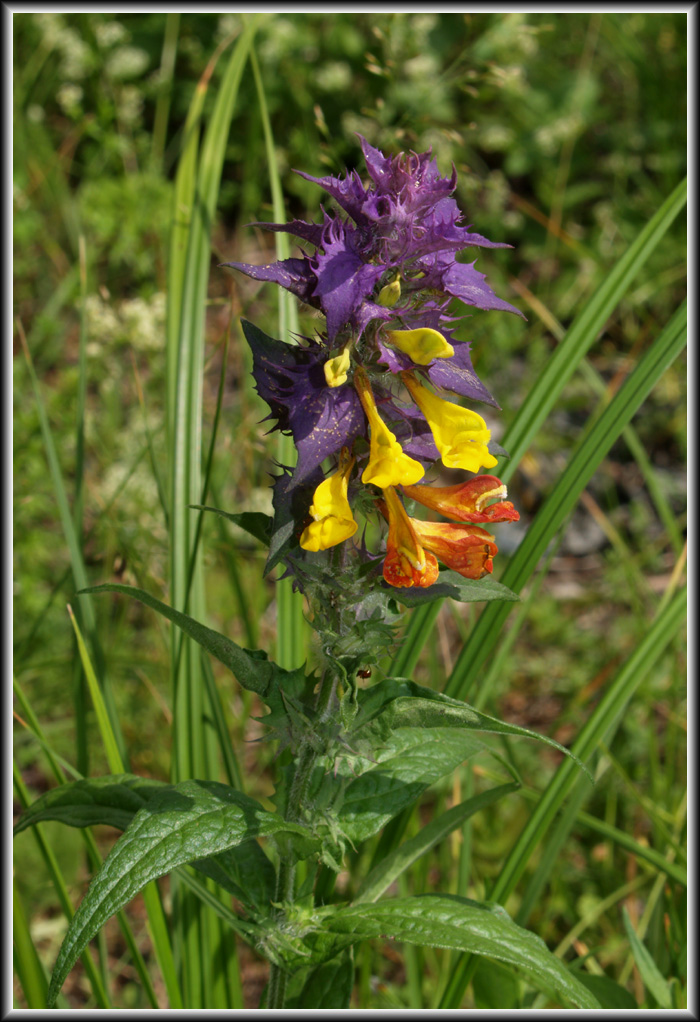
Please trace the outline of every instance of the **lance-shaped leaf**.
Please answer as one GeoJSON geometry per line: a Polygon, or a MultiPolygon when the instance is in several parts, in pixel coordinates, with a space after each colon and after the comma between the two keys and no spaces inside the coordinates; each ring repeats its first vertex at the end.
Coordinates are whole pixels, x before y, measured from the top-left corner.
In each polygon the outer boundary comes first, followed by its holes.
{"type": "Polygon", "coordinates": [[[300,974],[304,982],[298,995],[290,985],[284,1008],[321,1009],[349,1009],[353,987],[354,969],[352,949],[347,949],[334,958],[300,974]]]}
{"type": "Polygon", "coordinates": [[[214,507],[199,505],[190,505],[190,509],[213,512],[237,525],[264,545],[269,545],[272,528],[272,516],[259,512],[249,512],[231,513],[214,507]]]}
{"type": "Polygon", "coordinates": [[[264,699],[268,692],[274,672],[283,670],[267,660],[265,652],[244,649],[225,636],[167,605],[144,591],[135,587],[113,583],[108,583],[80,591],[79,595],[103,592],[115,592],[130,596],[155,610],[172,622],[230,669],[244,688],[254,691],[264,699]]]}
{"type": "Polygon", "coordinates": [[[349,737],[348,745],[352,748],[369,749],[362,758],[338,765],[338,773],[366,771],[346,784],[338,814],[338,824],[344,835],[354,844],[376,833],[392,818],[417,799],[426,788],[478,752],[489,751],[475,736],[464,729],[407,727],[398,729],[389,734],[358,732],[349,737]],[[371,770],[365,768],[373,762],[371,770]]]}
{"type": "Polygon", "coordinates": [[[303,943],[319,955],[336,954],[340,948],[369,939],[395,940],[418,945],[470,952],[508,963],[522,971],[529,983],[537,989],[553,995],[560,1004],[594,1009],[600,1007],[596,998],[548,947],[538,936],[516,925],[502,908],[455,896],[424,895],[342,908],[329,914],[320,923],[322,930],[306,935],[303,943]]]}
{"type": "MultiPolygon", "coordinates": [[[[164,782],[128,774],[118,774],[66,783],[43,794],[23,813],[14,829],[16,834],[41,821],[50,820],[79,828],[97,825],[109,825],[126,832],[136,814],[153,798],[173,786],[164,782]]],[[[275,874],[272,864],[256,840],[251,839],[236,847],[207,858],[194,861],[190,864],[214,880],[254,913],[267,914],[274,895],[275,874]]]]}
{"type": "Polygon", "coordinates": [[[356,720],[356,730],[364,738],[374,730],[378,740],[399,728],[447,728],[451,727],[478,732],[527,737],[547,744],[570,757],[593,782],[589,769],[567,749],[551,738],[525,728],[499,720],[480,711],[466,703],[444,695],[405,679],[385,679],[380,686],[376,686],[369,692],[382,688],[375,698],[379,700],[372,710],[370,699],[363,702],[362,711],[356,720]]]}
{"type": "Polygon", "coordinates": [[[263,916],[269,913],[274,899],[276,878],[273,864],[256,840],[248,840],[232,849],[228,849],[216,855],[194,861],[190,864],[199,871],[212,879],[220,886],[231,894],[256,916],[263,916]]]}
{"type": "Polygon", "coordinates": [[[147,804],[152,797],[171,787],[166,782],[140,777],[130,774],[117,774],[63,784],[44,793],[23,813],[14,828],[15,835],[44,820],[58,821],[70,826],[80,828],[96,825],[111,825],[123,831],[127,829],[137,812],[147,804]]]}
{"type": "Polygon", "coordinates": [[[291,845],[300,858],[313,853],[318,844],[309,831],[301,825],[287,823],[278,816],[267,812],[254,800],[222,784],[206,781],[186,781],[157,793],[136,815],[131,825],[115,845],[100,871],[93,880],[68,929],[53,972],[47,1004],[52,1007],[68,973],[87,943],[113,914],[125,905],[148,883],[180,866],[218,854],[258,836],[272,837],[291,845]]]}
{"type": "Polygon", "coordinates": [[[415,587],[401,588],[386,585],[382,588],[395,599],[408,607],[423,605],[445,597],[461,602],[519,601],[519,596],[503,585],[488,577],[477,580],[468,579],[451,570],[441,570],[435,584],[423,589],[415,587]]]}

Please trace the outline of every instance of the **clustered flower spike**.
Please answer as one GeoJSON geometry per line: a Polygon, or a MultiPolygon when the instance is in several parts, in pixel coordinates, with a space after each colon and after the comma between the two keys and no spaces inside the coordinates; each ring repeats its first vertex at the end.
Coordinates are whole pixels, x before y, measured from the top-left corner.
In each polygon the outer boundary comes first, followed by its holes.
{"type": "Polygon", "coordinates": [[[277,283],[325,316],[325,329],[316,339],[304,338],[294,345],[271,339],[246,321],[242,325],[252,350],[257,391],[267,402],[278,429],[292,434],[298,453],[297,467],[284,482],[292,507],[292,493],[314,482],[327,458],[335,463],[312,494],[304,522],[297,523],[296,535],[302,549],[314,554],[350,540],[358,528],[350,505],[363,492],[372,494],[389,525],[383,576],[390,586],[430,586],[438,576],[438,560],[469,579],[490,573],[496,548],[493,538],[480,524],[519,519],[511,502],[487,503],[506,496],[505,487],[493,476],[478,476],[456,487],[438,488],[419,484],[434,461],[473,473],[498,464],[489,449],[490,431],[482,416],[449,398],[449,394],[498,406],[472,368],[469,343],[454,338],[449,307],[454,298],[481,310],[521,313],[496,295],[472,262],[459,262],[456,255],[467,247],[505,247],[469,230],[452,195],[456,188],[456,171],[443,178],[430,151],[387,157],[360,137],[370,182],[366,187],[355,170],[342,177],[303,177],[324,189],[341,209],[331,214],[322,209],[322,223],[257,224],[269,230],[291,233],[315,251],[264,265],[226,263],[256,280],[277,283]],[[403,486],[405,495],[457,522],[424,522],[408,516],[396,489],[403,486]]]}

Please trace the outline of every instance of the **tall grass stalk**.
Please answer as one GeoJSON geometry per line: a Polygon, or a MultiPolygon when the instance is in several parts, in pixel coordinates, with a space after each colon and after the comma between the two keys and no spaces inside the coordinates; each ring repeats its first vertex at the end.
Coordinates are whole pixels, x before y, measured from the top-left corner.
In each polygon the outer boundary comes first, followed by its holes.
{"type": "MultiPolygon", "coordinates": [[[[170,450],[170,581],[172,606],[205,621],[206,613],[201,547],[197,542],[197,518],[190,506],[203,503],[202,446],[202,397],[204,385],[204,329],[211,236],[225,151],[240,82],[256,26],[256,18],[242,32],[230,55],[201,146],[199,137],[205,92],[221,51],[215,55],[199,84],[186,122],[182,153],[177,170],[169,268],[167,326],[168,431],[170,450]]],[[[207,909],[173,877],[177,946],[184,1001],[189,1007],[216,1008],[241,1006],[240,989],[235,980],[235,947],[217,915],[207,909]]],[[[173,707],[173,781],[218,776],[218,737],[205,723],[210,709],[199,647],[172,630],[171,652],[173,707]]]]}
{"type": "MultiPolygon", "coordinates": [[[[276,658],[279,664],[288,669],[293,669],[304,663],[306,643],[306,624],[303,614],[303,597],[292,590],[292,579],[278,579],[276,583],[277,611],[277,645],[276,658]]],[[[251,51],[251,64],[259,103],[260,117],[263,130],[274,220],[278,223],[285,223],[286,217],[282,188],[263,85],[256,55],[251,51]]],[[[289,343],[296,343],[295,339],[299,332],[299,322],[295,298],[285,290],[278,289],[278,336],[289,343]]],[[[277,444],[277,459],[280,464],[293,468],[296,462],[296,450],[291,436],[280,435],[277,444]]],[[[290,256],[290,238],[282,233],[275,233],[276,259],[284,259],[290,256]]]]}
{"type": "MultiPolygon", "coordinates": [[[[644,640],[626,662],[592,713],[572,746],[572,752],[585,762],[592,756],[601,741],[609,743],[618,728],[630,699],[650,672],[684,623],[687,599],[686,591],[682,590],[657,614],[644,640]]],[[[561,765],[545,790],[508,856],[489,894],[491,899],[503,903],[514,890],[522,875],[535,847],[542,841],[555,815],[561,809],[575,782],[583,784],[572,761],[567,759],[561,765]]],[[[465,990],[478,964],[473,957],[463,956],[452,972],[439,1007],[454,1008],[459,1007],[465,990]]]]}

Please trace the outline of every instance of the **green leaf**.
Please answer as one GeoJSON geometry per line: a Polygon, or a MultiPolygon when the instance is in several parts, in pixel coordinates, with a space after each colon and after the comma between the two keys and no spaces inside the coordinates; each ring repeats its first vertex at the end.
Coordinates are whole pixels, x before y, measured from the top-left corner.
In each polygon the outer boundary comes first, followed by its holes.
{"type": "MultiPolygon", "coordinates": [[[[292,577],[278,577],[275,588],[277,607],[277,637],[275,658],[283,668],[293,670],[304,662],[309,627],[304,614],[304,598],[300,592],[294,592],[292,577]]],[[[260,118],[263,131],[274,218],[277,223],[283,223],[288,219],[285,210],[280,163],[272,131],[263,81],[256,55],[252,50],[251,62],[259,103],[260,118]]],[[[297,343],[296,339],[300,333],[298,306],[295,296],[283,288],[277,288],[278,314],[278,336],[291,343],[297,343]]],[[[277,443],[276,460],[281,465],[293,466],[296,461],[296,451],[292,436],[279,433],[277,443]]],[[[289,236],[279,231],[275,236],[276,259],[283,260],[290,256],[292,244],[289,236]]]]}
{"type": "Polygon", "coordinates": [[[247,532],[267,547],[269,543],[272,530],[272,516],[259,512],[252,512],[230,513],[213,507],[194,504],[188,506],[195,510],[212,512],[227,519],[247,532]]]}
{"type": "Polygon", "coordinates": [[[348,946],[363,940],[377,939],[403,941],[407,943],[469,952],[507,963],[520,969],[534,987],[554,995],[561,1004],[571,1004],[584,1008],[600,1008],[596,998],[577,977],[551,952],[540,938],[516,925],[502,908],[455,896],[425,895],[411,898],[389,900],[369,905],[350,906],[329,914],[322,922],[323,932],[308,933],[303,942],[316,953],[337,952],[338,946],[348,946]]]}
{"type": "Polygon", "coordinates": [[[225,636],[167,605],[144,591],[135,587],[119,584],[108,583],[80,591],[79,595],[103,592],[116,592],[128,595],[150,607],[172,622],[231,670],[243,687],[253,691],[264,698],[276,667],[270,662],[262,651],[252,651],[244,649],[225,636]]]}
{"type": "Polygon", "coordinates": [[[420,830],[418,834],[404,843],[380,862],[365,878],[359,888],[353,904],[376,902],[392,883],[416,861],[430,849],[446,838],[452,831],[477,812],[496,803],[499,799],[519,788],[518,782],[512,782],[489,790],[467,800],[454,807],[420,830]]]}
{"type": "Polygon", "coordinates": [[[482,960],[473,984],[475,1004],[478,1009],[493,1009],[497,1010],[521,1008],[520,978],[510,969],[497,962],[488,960],[482,960]]]}
{"type": "Polygon", "coordinates": [[[448,597],[459,602],[486,602],[502,600],[511,602],[519,600],[519,596],[505,586],[489,577],[478,580],[465,579],[455,571],[443,570],[439,573],[438,580],[428,588],[409,587],[405,588],[387,586],[386,591],[394,599],[408,607],[422,606],[435,600],[448,597]]]}
{"type": "MultiPolygon", "coordinates": [[[[638,1006],[632,994],[625,988],[607,976],[603,975],[595,975],[587,972],[583,969],[575,969],[574,973],[599,1001],[602,1008],[607,1009],[637,1010],[638,1006]]],[[[481,971],[481,966],[474,979],[475,987],[481,971]]]]}
{"type": "Polygon", "coordinates": [[[61,785],[43,794],[23,813],[14,829],[15,835],[43,820],[59,821],[69,826],[82,828],[100,824],[113,826],[121,830],[126,830],[136,813],[145,806],[152,796],[171,786],[164,782],[142,778],[129,774],[121,774],[82,780],[61,785]]]}
{"type": "MultiPolygon", "coordinates": [[[[447,727],[427,729],[417,728],[400,728],[390,733],[373,752],[372,759],[376,765],[348,783],[338,813],[338,822],[343,833],[355,844],[374,834],[406,806],[412,804],[428,786],[478,752],[485,750],[485,746],[468,732],[447,727]]],[[[363,769],[365,759],[370,757],[363,757],[362,761],[339,766],[338,773],[363,769]]]]}
{"type": "Polygon", "coordinates": [[[667,981],[661,973],[649,952],[637,935],[632,924],[625,905],[622,909],[623,921],[634,959],[645,986],[659,1007],[663,1009],[668,1009],[672,1008],[671,994],[667,981]]]}
{"type": "Polygon", "coordinates": [[[354,979],[354,963],[351,949],[346,949],[338,956],[311,969],[305,977],[304,984],[299,994],[288,996],[285,1001],[285,1008],[324,1009],[349,1009],[354,979]]]}
{"type": "MultiPolygon", "coordinates": [[[[24,813],[14,828],[16,834],[42,821],[49,820],[60,822],[68,826],[82,828],[98,825],[111,825],[125,832],[138,812],[153,798],[172,786],[165,782],[142,778],[129,774],[121,774],[63,784],[39,797],[24,813]]],[[[216,855],[194,861],[192,865],[238,899],[247,908],[260,915],[268,914],[274,896],[275,876],[273,865],[256,840],[250,840],[216,855]]]]}
{"type": "Polygon", "coordinates": [[[475,731],[525,737],[537,740],[555,748],[572,759],[593,783],[593,778],[586,765],[567,749],[552,739],[525,728],[498,720],[463,702],[421,686],[406,679],[385,679],[380,686],[373,687],[381,690],[379,696],[383,701],[380,713],[375,714],[373,719],[382,730],[405,727],[442,728],[448,727],[467,728],[475,731]]]}
{"type": "Polygon", "coordinates": [[[48,1006],[52,1006],[68,973],[87,943],[113,914],[129,901],[149,882],[172,871],[179,866],[217,854],[258,836],[268,836],[291,842],[300,858],[311,855],[317,843],[308,830],[300,825],[285,822],[278,816],[267,812],[254,800],[224,785],[215,782],[190,780],[162,789],[136,815],[131,825],[116,844],[89,889],[70,925],[57,959],[49,991],[48,1006]]]}
{"type": "Polygon", "coordinates": [[[247,908],[251,908],[256,915],[268,915],[275,896],[275,871],[272,863],[256,840],[248,840],[232,849],[228,849],[216,855],[194,861],[192,865],[201,872],[208,876],[239,900],[247,908]]]}
{"type": "Polygon", "coordinates": [[[15,969],[29,1008],[41,1010],[45,1006],[48,983],[44,968],[37,952],[23,905],[21,895],[13,876],[12,902],[13,906],[13,957],[15,969]]]}

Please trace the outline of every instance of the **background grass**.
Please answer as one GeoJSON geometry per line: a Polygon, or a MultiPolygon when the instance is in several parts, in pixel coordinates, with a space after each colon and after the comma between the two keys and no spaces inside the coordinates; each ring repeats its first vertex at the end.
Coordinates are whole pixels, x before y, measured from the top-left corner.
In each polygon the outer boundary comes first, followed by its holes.
{"type": "MultiPolygon", "coordinates": [[[[475,365],[503,408],[487,417],[497,440],[507,430],[569,324],[685,173],[686,23],[685,14],[319,14],[263,16],[255,44],[288,215],[313,219],[323,195],[291,169],[320,175],[361,164],[355,130],[386,151],[432,148],[444,173],[454,161],[459,173],[458,201],[476,230],[514,248],[481,252],[477,265],[499,294],[523,308],[528,321],[476,312],[460,330],[472,341],[475,365]]],[[[36,14],[13,16],[15,314],[26,336],[71,507],[78,508],[80,549],[88,582],[126,581],[168,598],[169,524],[162,497],[166,457],[166,283],[174,174],[195,89],[216,46],[243,28],[237,14],[36,14]]],[[[681,570],[685,525],[685,376],[680,360],[666,372],[633,422],[638,447],[621,437],[593,478],[550,556],[548,571],[528,593],[519,628],[486,665],[487,711],[571,743],[582,717],[644,637],[663,594],[681,570]]],[[[664,976],[684,977],[683,889],[669,882],[616,832],[682,863],[686,750],[683,645],[676,639],[638,690],[606,755],[585,810],[598,827],[577,819],[531,910],[529,925],[550,943],[623,983],[641,1005],[646,995],[623,922],[621,904],[664,976]]],[[[258,426],[266,410],[254,392],[237,319],[243,314],[274,335],[278,316],[275,290],[217,268],[221,261],[273,259],[275,239],[245,224],[272,218],[266,138],[251,64],[245,67],[216,206],[204,345],[204,450],[215,417],[221,373],[225,380],[209,502],[231,510],[268,510],[268,471],[276,442],[258,426]]],[[[67,607],[76,589],[18,331],[14,376],[15,673],[53,751],[78,768],[76,729],[84,718],[91,774],[106,772],[107,762],[92,713],[77,714],[82,690],[67,607]]],[[[498,531],[497,578],[566,464],[603,387],[613,394],[683,299],[686,236],[679,216],[653,253],[509,482],[522,522],[498,531]]],[[[133,772],[166,780],[171,772],[169,641],[163,626],[137,604],[111,597],[98,605],[95,630],[133,772]]],[[[555,754],[523,743],[510,747],[527,786],[413,866],[400,893],[456,889],[466,868],[473,897],[485,894],[558,762],[555,754]]],[[[245,644],[273,648],[276,635],[275,582],[261,577],[264,555],[254,542],[215,516],[204,516],[202,538],[209,622],[245,644]]],[[[445,964],[439,953],[373,945],[358,952],[358,1005],[389,1007],[436,1003],[445,964]]],[[[64,926],[44,862],[28,833],[17,838],[15,878],[21,906],[44,966],[52,964],[64,926]]],[[[255,702],[216,673],[248,793],[264,801],[271,793],[272,748],[251,742],[260,735],[255,702]]],[[[413,673],[416,680],[443,690],[478,610],[445,603],[413,673]]],[[[121,1007],[147,1006],[143,987],[127,959],[116,922],[105,933],[112,1003],[121,1007]]],[[[483,783],[484,763],[436,787],[408,824],[409,833],[483,783]]],[[[46,826],[75,903],[88,875],[79,834],[46,826]]],[[[14,753],[32,796],[53,784],[39,743],[18,720],[14,753]]],[[[241,951],[244,1003],[255,1004],[266,967],[245,949],[241,951]]],[[[466,1003],[488,1006],[489,990],[508,983],[482,966],[466,1003]]],[[[70,1007],[95,1003],[79,968],[64,992],[70,1007]]],[[[537,851],[506,907],[516,916],[543,854],[537,851]]],[[[204,120],[211,118],[226,64],[215,64],[204,102],[204,120]]],[[[127,912],[152,967],[140,898],[127,912]]],[[[300,307],[300,331],[313,333],[314,317],[300,307]]],[[[103,850],[114,840],[107,830],[96,835],[103,850]]]]}

